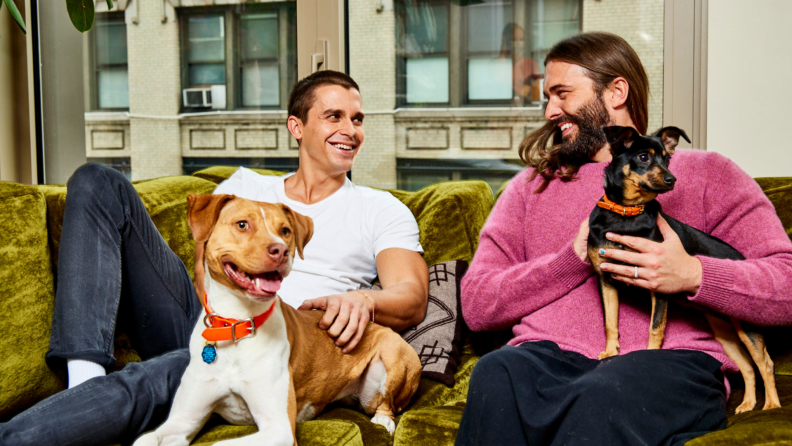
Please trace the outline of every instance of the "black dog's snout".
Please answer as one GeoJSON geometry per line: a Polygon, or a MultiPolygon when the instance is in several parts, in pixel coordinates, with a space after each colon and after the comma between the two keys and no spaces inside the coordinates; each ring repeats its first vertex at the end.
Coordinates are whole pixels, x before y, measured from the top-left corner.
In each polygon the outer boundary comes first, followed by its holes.
{"type": "Polygon", "coordinates": [[[663,178],[664,183],[669,186],[673,186],[675,184],[676,180],[675,176],[669,173],[667,173],[663,178]]]}

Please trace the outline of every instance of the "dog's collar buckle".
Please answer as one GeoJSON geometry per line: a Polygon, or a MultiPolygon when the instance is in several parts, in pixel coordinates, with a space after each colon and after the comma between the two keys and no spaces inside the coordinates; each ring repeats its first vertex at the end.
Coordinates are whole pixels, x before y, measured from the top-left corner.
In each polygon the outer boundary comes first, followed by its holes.
{"type": "Polygon", "coordinates": [[[249,337],[255,336],[256,332],[256,326],[254,318],[247,318],[249,319],[244,319],[236,321],[231,325],[231,329],[232,339],[235,343],[242,339],[249,337]],[[248,328],[249,334],[243,336],[237,339],[236,332],[236,326],[245,322],[249,322],[250,326],[248,328]]]}
{"type": "Polygon", "coordinates": [[[213,326],[211,322],[211,318],[219,316],[215,313],[208,313],[204,316],[203,320],[204,324],[205,324],[206,328],[212,328],[213,326]]]}

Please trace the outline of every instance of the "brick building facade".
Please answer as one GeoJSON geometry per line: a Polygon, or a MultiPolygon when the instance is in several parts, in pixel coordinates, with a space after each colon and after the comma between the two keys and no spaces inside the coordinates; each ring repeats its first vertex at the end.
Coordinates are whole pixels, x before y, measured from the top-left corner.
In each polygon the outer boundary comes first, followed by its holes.
{"type": "MultiPolygon", "coordinates": [[[[240,0],[116,0],[116,8],[123,11],[127,39],[129,110],[90,110],[85,113],[86,156],[95,160],[127,160],[133,180],[185,173],[192,166],[209,165],[215,158],[219,163],[250,164],[250,160],[263,159],[270,165],[293,165],[298,153],[297,145],[285,127],[286,114],[283,106],[264,110],[186,110],[183,101],[185,58],[182,16],[191,11],[218,10],[206,8],[234,8],[234,4],[251,4],[240,0]]],[[[349,0],[349,74],[359,83],[364,102],[366,141],[352,172],[356,183],[382,188],[415,187],[406,180],[416,165],[430,170],[436,167],[449,178],[472,178],[503,166],[517,170],[517,147],[525,135],[543,123],[543,111],[538,103],[521,107],[501,106],[407,106],[397,98],[397,0],[349,0]],[[459,169],[444,167],[443,163],[459,165],[459,169]]],[[[662,122],[663,72],[663,0],[582,0],[579,4],[579,29],[608,31],[621,35],[636,49],[649,74],[652,93],[650,100],[650,129],[658,128],[662,122]]],[[[86,57],[86,85],[93,83],[90,59],[86,57]]],[[[92,37],[86,34],[85,53],[93,52],[92,37]]],[[[448,75],[454,83],[460,75],[453,67],[448,75]]],[[[494,187],[503,175],[488,178],[494,187]]],[[[513,0],[516,4],[549,0],[513,0]]],[[[449,33],[454,33],[455,23],[451,21],[449,33]]]]}

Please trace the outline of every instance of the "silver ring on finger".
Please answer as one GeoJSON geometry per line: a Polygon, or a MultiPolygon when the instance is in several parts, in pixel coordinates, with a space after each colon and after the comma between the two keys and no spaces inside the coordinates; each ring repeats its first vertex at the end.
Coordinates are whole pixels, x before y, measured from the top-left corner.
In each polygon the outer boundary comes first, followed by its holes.
{"type": "Polygon", "coordinates": [[[634,278],[637,279],[638,277],[638,266],[634,266],[634,278]]]}

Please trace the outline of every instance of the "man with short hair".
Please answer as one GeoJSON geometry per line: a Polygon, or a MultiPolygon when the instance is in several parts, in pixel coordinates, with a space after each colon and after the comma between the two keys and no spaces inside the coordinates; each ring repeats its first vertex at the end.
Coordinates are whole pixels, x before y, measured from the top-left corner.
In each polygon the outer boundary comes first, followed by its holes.
{"type": "MultiPolygon", "coordinates": [[[[722,372],[737,372],[737,367],[714,338],[702,313],[671,303],[662,350],[647,350],[651,305],[648,299],[622,299],[620,303],[620,355],[600,361],[597,357],[605,345],[603,311],[595,273],[587,258],[588,215],[603,193],[603,171],[612,156],[601,127],[608,125],[630,126],[646,134],[648,81],[636,52],[620,37],[605,33],[585,33],[562,40],[549,51],[545,61],[546,124],[522,141],[521,156],[530,168],[515,177],[499,199],[483,229],[480,244],[462,284],[462,309],[466,322],[475,331],[512,329],[514,337],[506,347],[481,357],[472,374],[466,406],[456,443],[460,445],[499,444],[562,445],[680,445],[692,438],[725,426],[728,384],[722,372]]],[[[676,151],[669,168],[678,179],[674,190],[657,197],[668,215],[728,242],[747,258],[741,262],[687,255],[680,241],[661,216],[657,222],[665,240],[661,243],[613,234],[608,239],[638,251],[608,249],[603,256],[613,260],[600,266],[619,281],[665,294],[682,294],[687,300],[736,318],[761,325],[789,325],[792,320],[792,298],[785,291],[792,287],[792,246],[770,202],[752,179],[729,160],[712,152],[676,151]],[[762,244],[751,236],[763,233],[762,244]]]]}
{"type": "MultiPolygon", "coordinates": [[[[194,325],[204,312],[185,267],[158,233],[133,186],[116,171],[98,165],[86,165],[78,169],[69,181],[59,257],[59,277],[48,362],[68,361],[69,389],[45,400],[0,426],[0,444],[32,444],[92,445],[126,443],[165,420],[189,359],[188,344],[194,325]],[[144,362],[129,364],[119,372],[105,376],[105,368],[114,364],[113,349],[117,315],[144,362]]],[[[300,145],[300,166],[294,174],[283,177],[265,177],[242,167],[214,191],[260,201],[281,202],[314,220],[314,235],[303,251],[304,259],[296,258],[278,293],[284,302],[304,310],[327,310],[319,324],[346,354],[356,347],[371,320],[399,331],[418,323],[425,317],[428,295],[428,270],[422,256],[417,223],[408,208],[389,193],[355,185],[346,177],[364,141],[362,103],[358,86],[347,74],[322,70],[296,83],[289,98],[288,130],[300,145]],[[358,292],[362,288],[369,288],[377,277],[383,290],[358,292]]]]}

